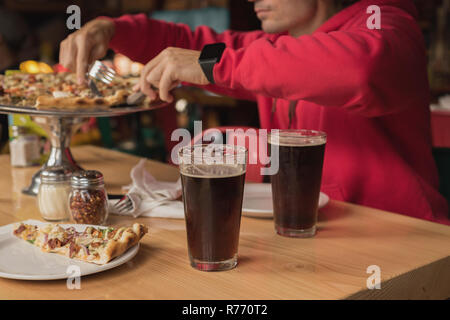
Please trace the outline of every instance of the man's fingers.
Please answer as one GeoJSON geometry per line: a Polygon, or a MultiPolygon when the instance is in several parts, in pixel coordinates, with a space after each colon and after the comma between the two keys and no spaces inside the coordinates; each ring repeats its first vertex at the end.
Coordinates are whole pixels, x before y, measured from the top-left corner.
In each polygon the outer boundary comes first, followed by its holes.
{"type": "Polygon", "coordinates": [[[144,90],[146,80],[145,79],[148,73],[147,65],[144,67],[141,72],[140,78],[138,84],[141,91],[147,94],[144,90]]]}
{"type": "Polygon", "coordinates": [[[65,40],[60,44],[59,59],[59,63],[64,66],[65,62],[65,56],[67,53],[67,40],[65,40]]]}
{"type": "Polygon", "coordinates": [[[163,54],[161,54],[165,51],[162,51],[155,57],[151,60],[145,65],[144,69],[144,71],[145,69],[147,74],[153,70],[153,69],[161,64],[163,59],[163,54]]]}
{"type": "Polygon", "coordinates": [[[145,80],[145,75],[141,75],[141,79],[139,83],[140,90],[145,94],[150,97],[151,100],[156,100],[157,98],[157,93],[152,89],[151,84],[146,81],[145,80]]]}
{"type": "Polygon", "coordinates": [[[152,89],[159,88],[161,77],[165,67],[167,67],[162,63],[160,63],[148,72],[146,76],[145,81],[151,85],[152,89]]]}
{"type": "MultiPolygon", "coordinates": [[[[147,95],[153,100],[157,99],[157,94],[154,88],[152,88],[152,83],[148,82],[147,79],[148,76],[153,73],[153,66],[157,65],[154,63],[152,64],[153,60],[152,60],[143,68],[139,82],[139,86],[142,92],[147,95]]],[[[158,83],[153,83],[153,87],[158,87],[158,83]]]]}
{"type": "Polygon", "coordinates": [[[159,93],[160,99],[169,103],[173,101],[173,97],[169,92],[173,86],[174,82],[172,80],[172,72],[167,67],[161,77],[159,89],[159,93]]]}
{"type": "Polygon", "coordinates": [[[72,71],[74,71],[75,67],[75,63],[76,55],[77,51],[72,38],[68,38],[63,50],[62,55],[61,64],[66,68],[72,71]]]}
{"type": "Polygon", "coordinates": [[[157,95],[155,91],[151,88],[150,84],[149,84],[145,82],[140,82],[139,84],[139,88],[141,92],[142,92],[148,96],[151,98],[149,99],[155,100],[157,97],[157,95]]]}
{"type": "Polygon", "coordinates": [[[150,86],[151,85],[147,85],[143,87],[141,87],[141,92],[142,92],[148,96],[151,100],[156,100],[158,96],[156,92],[157,91],[152,90],[150,86]]]}
{"type": "Polygon", "coordinates": [[[90,57],[88,61],[88,65],[92,64],[93,62],[102,58],[106,55],[108,48],[108,47],[103,44],[101,44],[94,46],[91,50],[91,52],[90,57]]]}
{"type": "Polygon", "coordinates": [[[141,72],[140,82],[142,86],[143,84],[146,80],[147,75],[152,72],[153,68],[158,65],[160,59],[158,57],[160,56],[157,56],[145,65],[141,72]]]}
{"type": "Polygon", "coordinates": [[[78,37],[78,39],[76,43],[77,50],[76,67],[76,71],[78,83],[81,84],[85,82],[87,70],[89,65],[89,56],[90,54],[89,49],[90,49],[86,38],[82,37],[78,37]]]}

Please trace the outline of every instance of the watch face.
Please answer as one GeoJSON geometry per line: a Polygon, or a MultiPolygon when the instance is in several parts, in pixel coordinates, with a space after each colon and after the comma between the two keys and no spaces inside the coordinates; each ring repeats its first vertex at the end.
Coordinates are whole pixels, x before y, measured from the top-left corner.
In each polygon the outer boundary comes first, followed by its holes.
{"type": "Polygon", "coordinates": [[[219,62],[223,52],[225,48],[226,47],[224,43],[214,43],[216,44],[205,45],[203,49],[199,58],[199,60],[203,61],[204,60],[214,60],[217,62],[219,62]]]}

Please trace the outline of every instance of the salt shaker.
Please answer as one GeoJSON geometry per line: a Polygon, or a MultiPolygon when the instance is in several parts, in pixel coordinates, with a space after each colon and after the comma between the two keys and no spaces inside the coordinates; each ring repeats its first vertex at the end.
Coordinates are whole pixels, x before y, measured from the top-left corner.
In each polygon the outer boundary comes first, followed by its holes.
{"type": "Polygon", "coordinates": [[[10,146],[11,164],[14,167],[25,167],[34,165],[38,164],[40,157],[40,152],[39,137],[35,135],[29,133],[27,127],[17,126],[11,126],[12,134],[10,142],[10,146]]]}
{"type": "Polygon", "coordinates": [[[41,181],[37,195],[38,205],[42,216],[45,220],[52,221],[59,221],[68,220],[70,217],[68,202],[71,189],[70,184],[71,171],[62,167],[52,167],[43,169],[40,175],[41,181]]]}
{"type": "Polygon", "coordinates": [[[73,174],[71,178],[71,191],[69,199],[69,205],[71,216],[74,222],[84,224],[100,225],[104,224],[108,216],[108,199],[104,184],[104,179],[101,172],[93,170],[89,170],[85,171],[79,171],[73,174]]]}

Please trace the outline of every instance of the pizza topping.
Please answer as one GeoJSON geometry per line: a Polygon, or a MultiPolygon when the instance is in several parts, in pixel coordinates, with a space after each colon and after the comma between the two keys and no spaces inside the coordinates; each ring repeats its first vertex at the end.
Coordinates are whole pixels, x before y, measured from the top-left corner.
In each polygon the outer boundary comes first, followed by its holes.
{"type": "Polygon", "coordinates": [[[36,76],[32,74],[29,74],[28,76],[28,80],[27,78],[28,83],[35,83],[36,81],[36,76]]]}
{"type": "Polygon", "coordinates": [[[114,228],[109,228],[105,229],[102,229],[102,238],[107,239],[109,239],[113,237],[114,235],[114,228]]]}
{"type": "Polygon", "coordinates": [[[66,229],[66,232],[68,232],[70,236],[76,236],[80,235],[80,233],[76,231],[77,230],[73,227],[70,227],[66,229]]]}
{"type": "Polygon", "coordinates": [[[69,256],[71,259],[74,255],[74,254],[78,253],[78,251],[82,248],[73,242],[70,242],[69,251],[69,256]]]}
{"type": "Polygon", "coordinates": [[[48,243],[49,248],[54,249],[54,248],[61,247],[62,242],[58,239],[57,238],[53,238],[53,239],[48,240],[47,245],[48,243]]]}
{"type": "Polygon", "coordinates": [[[90,236],[83,234],[78,237],[74,238],[74,240],[77,244],[81,245],[88,246],[92,240],[92,238],[90,236]]]}
{"type": "Polygon", "coordinates": [[[74,86],[71,85],[66,83],[63,83],[62,87],[62,91],[67,92],[73,92],[74,90],[74,86]]]}
{"type": "Polygon", "coordinates": [[[67,92],[61,91],[53,91],[52,93],[53,97],[57,98],[61,98],[68,97],[71,95],[67,92]]]}
{"type": "Polygon", "coordinates": [[[89,256],[90,254],[89,248],[86,246],[82,246],[84,252],[86,256],[89,256]]]}
{"type": "Polygon", "coordinates": [[[120,239],[120,236],[121,238],[123,232],[124,232],[126,228],[125,227],[121,227],[123,228],[118,229],[116,234],[114,235],[113,239],[116,240],[120,239]]]}
{"type": "Polygon", "coordinates": [[[102,231],[100,230],[98,230],[94,228],[92,232],[91,233],[92,236],[95,237],[101,237],[102,235],[102,231]]]}
{"type": "Polygon", "coordinates": [[[103,243],[101,242],[93,242],[89,245],[93,248],[97,248],[103,243]]]}
{"type": "Polygon", "coordinates": [[[58,238],[61,242],[66,235],[66,230],[62,227],[58,225],[48,225],[50,226],[46,228],[43,230],[49,234],[49,238],[58,238]]]}
{"type": "Polygon", "coordinates": [[[5,92],[11,94],[20,92],[21,89],[16,87],[17,88],[13,88],[5,89],[5,92]]]}
{"type": "Polygon", "coordinates": [[[106,239],[110,239],[114,238],[115,235],[117,231],[118,230],[114,229],[110,231],[106,234],[105,238],[106,236],[106,239]]]}
{"type": "Polygon", "coordinates": [[[18,235],[23,232],[26,228],[24,224],[21,224],[15,231],[14,229],[14,234],[17,235],[18,235]]]}
{"type": "Polygon", "coordinates": [[[90,89],[89,88],[87,89],[79,90],[77,93],[78,96],[83,97],[93,98],[94,96],[94,95],[90,89]]]}

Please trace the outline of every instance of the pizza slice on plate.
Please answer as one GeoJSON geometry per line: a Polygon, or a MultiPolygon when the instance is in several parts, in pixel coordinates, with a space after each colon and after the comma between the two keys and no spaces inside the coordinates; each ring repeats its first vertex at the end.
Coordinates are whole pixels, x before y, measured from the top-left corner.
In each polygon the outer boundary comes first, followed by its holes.
{"type": "Polygon", "coordinates": [[[145,225],[134,223],[131,227],[111,228],[99,228],[88,226],[81,232],[76,231],[74,227],[65,228],[57,224],[48,224],[41,227],[33,225],[21,223],[14,229],[13,234],[18,237],[29,242],[38,247],[44,252],[57,253],[71,258],[102,265],[107,263],[116,257],[121,255],[131,247],[137,244],[148,231],[148,229],[145,225]]]}

